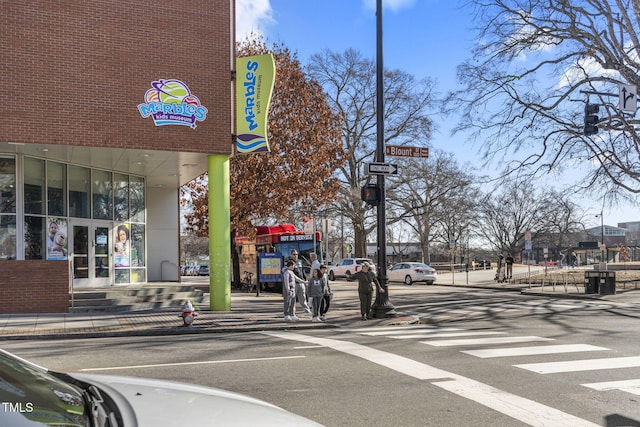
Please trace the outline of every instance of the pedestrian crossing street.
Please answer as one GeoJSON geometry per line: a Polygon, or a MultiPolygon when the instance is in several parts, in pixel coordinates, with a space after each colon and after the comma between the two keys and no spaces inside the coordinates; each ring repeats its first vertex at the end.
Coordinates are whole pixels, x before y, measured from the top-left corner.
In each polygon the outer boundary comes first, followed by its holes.
{"type": "MultiPolygon", "coordinates": [[[[563,373],[640,367],[640,356],[620,357],[606,357],[591,359],[582,359],[580,354],[586,353],[611,351],[611,349],[587,344],[558,344],[552,343],[555,339],[536,336],[518,336],[499,331],[475,330],[466,330],[462,328],[425,325],[413,325],[409,326],[394,326],[375,328],[359,328],[350,331],[365,336],[382,336],[399,340],[416,340],[423,344],[434,347],[459,347],[461,353],[482,359],[493,358],[509,358],[514,361],[517,357],[537,355],[572,354],[576,356],[574,360],[535,363],[513,364],[514,367],[544,375],[563,373]],[[535,343],[537,345],[521,346],[508,346],[512,344],[522,344],[535,343]]],[[[581,386],[600,391],[618,390],[640,396],[640,377],[624,380],[581,384],[581,386]]]]}

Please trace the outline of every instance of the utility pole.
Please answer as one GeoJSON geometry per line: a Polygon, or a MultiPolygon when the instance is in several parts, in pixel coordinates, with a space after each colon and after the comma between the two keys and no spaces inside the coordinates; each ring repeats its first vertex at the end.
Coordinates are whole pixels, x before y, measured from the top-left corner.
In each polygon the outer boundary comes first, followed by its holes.
{"type": "MultiPolygon", "coordinates": [[[[377,229],[378,279],[384,291],[383,293],[376,291],[376,298],[372,308],[372,315],[376,318],[390,317],[395,316],[395,307],[390,303],[389,299],[387,281],[388,283],[386,256],[387,256],[386,233],[386,205],[385,182],[385,175],[379,174],[377,177],[377,184],[380,190],[380,201],[377,206],[377,229]]],[[[384,131],[384,96],[383,73],[382,0],[376,0],[376,54],[377,58],[376,67],[376,119],[377,123],[376,154],[376,162],[384,163],[385,152],[384,131]]]]}

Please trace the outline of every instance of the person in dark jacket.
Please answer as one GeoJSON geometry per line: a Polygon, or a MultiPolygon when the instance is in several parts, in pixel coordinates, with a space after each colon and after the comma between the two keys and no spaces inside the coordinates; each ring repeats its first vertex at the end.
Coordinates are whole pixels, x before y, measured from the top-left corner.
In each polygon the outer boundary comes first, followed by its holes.
{"type": "Polygon", "coordinates": [[[352,275],[353,279],[358,281],[358,291],[360,302],[360,309],[362,320],[366,320],[370,318],[370,312],[372,303],[373,289],[373,284],[376,284],[378,292],[384,292],[384,290],[371,270],[369,262],[364,262],[360,271],[352,275]]]}

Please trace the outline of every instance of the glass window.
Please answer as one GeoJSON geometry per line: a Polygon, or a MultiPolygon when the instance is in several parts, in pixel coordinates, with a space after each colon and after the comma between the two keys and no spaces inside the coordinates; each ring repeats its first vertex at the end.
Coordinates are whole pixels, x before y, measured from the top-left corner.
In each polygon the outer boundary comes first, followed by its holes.
{"type": "Polygon", "coordinates": [[[145,222],[145,198],[144,179],[140,177],[130,176],[130,199],[131,221],[138,222],[145,222]]]}
{"type": "Polygon", "coordinates": [[[90,180],[90,169],[76,166],[69,166],[69,216],[81,218],[89,218],[89,202],[90,180]]]}
{"type": "Polygon", "coordinates": [[[114,181],[114,211],[115,219],[119,221],[129,221],[129,182],[128,175],[114,173],[113,177],[114,181]]]}
{"type": "Polygon", "coordinates": [[[142,283],[146,281],[146,273],[145,269],[132,269],[131,272],[131,283],[142,283]]]}
{"type": "Polygon", "coordinates": [[[119,270],[115,270],[115,283],[118,284],[127,283],[131,283],[130,280],[130,270],[128,269],[117,269],[119,270]]]}
{"type": "Polygon", "coordinates": [[[0,156],[0,213],[16,213],[16,172],[15,157],[6,157],[0,156]]]}
{"type": "Polygon", "coordinates": [[[93,182],[92,186],[93,210],[93,219],[113,219],[112,206],[112,180],[110,172],[99,170],[92,170],[92,176],[93,182]]]}
{"type": "Polygon", "coordinates": [[[48,215],[59,216],[66,216],[67,204],[66,202],[67,194],[66,190],[67,186],[66,165],[59,163],[49,161],[47,164],[47,193],[48,215]]]}
{"type": "Polygon", "coordinates": [[[140,267],[145,266],[145,226],[140,224],[131,224],[131,267],[140,267]]]}
{"type": "Polygon", "coordinates": [[[32,259],[44,259],[45,253],[45,247],[43,243],[45,240],[45,230],[43,226],[44,221],[44,217],[29,216],[25,216],[25,259],[29,260],[32,259]]]}
{"type": "Polygon", "coordinates": [[[45,196],[44,192],[45,188],[45,179],[44,160],[25,157],[24,160],[24,205],[25,213],[30,214],[44,214],[44,210],[45,196]]]}
{"type": "Polygon", "coordinates": [[[16,219],[15,215],[0,215],[0,260],[16,259],[16,219]]]}

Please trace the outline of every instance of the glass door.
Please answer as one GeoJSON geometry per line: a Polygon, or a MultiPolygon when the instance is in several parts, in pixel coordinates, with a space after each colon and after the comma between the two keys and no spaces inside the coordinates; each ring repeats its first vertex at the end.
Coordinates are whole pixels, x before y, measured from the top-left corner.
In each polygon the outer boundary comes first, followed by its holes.
{"type": "Polygon", "coordinates": [[[110,286],[113,282],[112,277],[112,269],[110,251],[111,246],[110,239],[110,224],[93,223],[87,220],[71,220],[71,239],[70,246],[72,249],[71,256],[74,287],[95,287],[110,286]]]}

